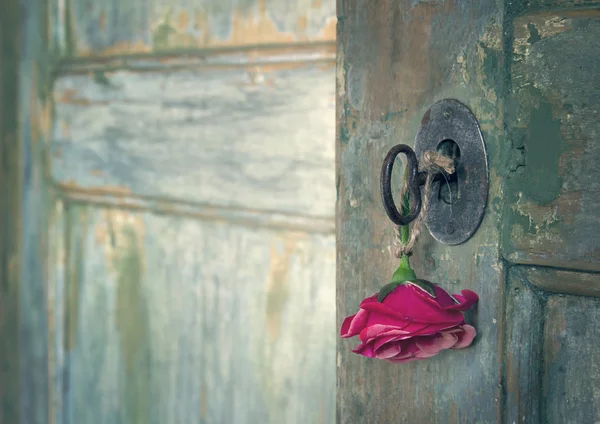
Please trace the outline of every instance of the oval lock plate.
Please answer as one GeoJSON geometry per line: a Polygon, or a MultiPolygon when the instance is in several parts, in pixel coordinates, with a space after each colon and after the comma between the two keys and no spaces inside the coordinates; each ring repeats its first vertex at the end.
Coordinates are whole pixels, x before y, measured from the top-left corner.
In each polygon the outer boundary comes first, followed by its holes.
{"type": "Polygon", "coordinates": [[[457,100],[445,99],[434,104],[424,115],[415,140],[415,152],[420,163],[424,151],[433,150],[454,157],[456,161],[456,172],[448,181],[442,180],[434,183],[432,189],[425,219],[425,223],[433,237],[440,242],[449,245],[461,244],[471,238],[481,224],[487,201],[489,183],[487,157],[484,141],[476,118],[466,106],[457,100]]]}

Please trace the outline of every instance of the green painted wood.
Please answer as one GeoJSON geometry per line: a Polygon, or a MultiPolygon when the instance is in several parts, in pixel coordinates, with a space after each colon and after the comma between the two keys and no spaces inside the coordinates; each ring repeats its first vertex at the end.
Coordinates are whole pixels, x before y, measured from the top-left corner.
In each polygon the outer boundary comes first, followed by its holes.
{"type": "Polygon", "coordinates": [[[503,422],[510,423],[541,423],[546,421],[542,419],[543,410],[542,401],[546,392],[542,382],[544,374],[544,330],[546,301],[542,293],[531,286],[530,282],[525,276],[526,270],[513,266],[508,273],[505,295],[507,324],[506,342],[504,347],[505,365],[505,401],[506,409],[503,422]]]}
{"type": "Polygon", "coordinates": [[[544,332],[545,371],[543,380],[545,399],[545,421],[551,423],[566,423],[571,424],[589,422],[597,422],[600,416],[600,394],[597,389],[600,384],[600,360],[597,341],[599,336],[598,326],[592,324],[600,320],[600,303],[598,299],[573,296],[555,297],[548,299],[546,320],[544,332]]]}
{"type": "Polygon", "coordinates": [[[539,288],[545,291],[554,293],[571,294],[586,296],[600,297],[600,274],[596,273],[580,272],[569,271],[544,267],[524,267],[523,270],[529,282],[539,288]]]}
{"type": "Polygon", "coordinates": [[[21,169],[19,165],[20,159],[20,146],[18,142],[18,110],[14,105],[18,103],[19,66],[20,50],[19,37],[19,14],[18,1],[7,1],[3,6],[4,11],[0,16],[0,87],[0,195],[3,199],[0,203],[0,341],[0,398],[0,424],[21,423],[19,406],[21,385],[20,378],[20,358],[19,285],[20,241],[18,226],[21,220],[21,209],[19,192],[21,169]]]}
{"type": "Polygon", "coordinates": [[[450,291],[470,288],[480,295],[479,305],[466,319],[479,330],[473,346],[463,351],[447,352],[426,361],[397,365],[364,358],[349,352],[356,341],[338,339],[337,422],[498,423],[600,422],[595,388],[600,361],[592,323],[596,321],[597,273],[598,236],[597,183],[600,171],[596,168],[599,96],[595,82],[598,67],[597,30],[599,2],[560,1],[465,2],[437,1],[371,2],[356,0],[338,2],[337,153],[338,202],[337,227],[337,323],[356,312],[359,302],[388,282],[396,265],[389,252],[394,233],[379,201],[379,171],[383,158],[393,144],[412,143],[424,111],[437,100],[454,97],[468,105],[479,121],[488,150],[491,186],[488,206],[481,228],[469,242],[452,248],[438,244],[427,234],[422,235],[412,259],[419,277],[438,282],[450,291]]]}
{"type": "Polygon", "coordinates": [[[539,273],[532,274],[528,267],[513,267],[509,274],[506,296],[507,304],[508,329],[505,349],[506,361],[506,414],[503,422],[575,423],[596,422],[600,414],[600,402],[597,391],[600,374],[600,363],[597,342],[597,327],[593,323],[599,319],[600,301],[595,297],[549,295],[531,284],[530,277],[539,278],[539,273]]]}
{"type": "Polygon", "coordinates": [[[512,51],[512,88],[507,117],[512,143],[512,153],[507,180],[507,201],[504,255],[513,262],[598,271],[600,267],[600,240],[597,236],[597,229],[600,222],[600,173],[597,168],[600,157],[600,146],[597,141],[600,133],[600,77],[597,71],[600,67],[600,9],[585,11],[550,11],[519,16],[514,22],[514,39],[512,51]]]}

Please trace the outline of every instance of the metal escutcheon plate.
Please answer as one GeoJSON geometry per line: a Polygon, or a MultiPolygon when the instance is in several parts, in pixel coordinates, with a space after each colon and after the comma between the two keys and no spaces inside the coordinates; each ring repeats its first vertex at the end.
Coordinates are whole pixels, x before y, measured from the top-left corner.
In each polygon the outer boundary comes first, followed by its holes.
{"type": "Polygon", "coordinates": [[[450,183],[443,181],[434,183],[431,194],[425,219],[425,223],[433,237],[440,242],[449,245],[457,245],[465,242],[474,235],[481,223],[486,206],[489,186],[487,157],[484,141],[476,118],[465,105],[456,100],[446,99],[434,104],[424,115],[415,140],[415,152],[420,164],[424,152],[429,150],[440,151],[443,145],[448,146],[444,141],[451,140],[458,146],[459,152],[456,165],[456,181],[450,183]]]}

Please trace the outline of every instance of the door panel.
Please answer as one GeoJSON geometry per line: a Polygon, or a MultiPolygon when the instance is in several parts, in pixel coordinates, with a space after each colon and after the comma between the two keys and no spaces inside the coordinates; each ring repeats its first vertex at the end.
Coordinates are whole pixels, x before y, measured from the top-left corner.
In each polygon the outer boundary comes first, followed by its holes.
{"type": "Polygon", "coordinates": [[[507,181],[509,206],[506,216],[504,255],[512,262],[599,271],[600,267],[600,240],[597,235],[600,222],[600,183],[597,170],[600,159],[600,122],[598,118],[600,111],[600,55],[600,10],[545,12],[529,14],[515,19],[512,64],[512,94],[507,116],[512,144],[512,160],[507,181]]]}
{"type": "MultiPolygon", "coordinates": [[[[481,122],[489,149],[493,176],[501,124],[497,87],[488,85],[489,77],[501,69],[497,58],[501,55],[501,14],[493,2],[396,2],[339,1],[338,6],[340,29],[338,36],[338,112],[337,159],[339,184],[338,199],[338,284],[337,288],[338,328],[346,316],[355,313],[360,301],[386,284],[397,266],[389,252],[395,232],[380,203],[379,174],[386,152],[397,143],[412,143],[425,110],[434,102],[445,97],[457,98],[470,105],[481,122]]],[[[479,307],[471,317],[480,333],[473,347],[460,352],[448,352],[427,361],[396,365],[361,357],[351,352],[355,340],[338,340],[338,398],[337,421],[341,423],[436,423],[495,422],[501,405],[501,353],[498,342],[502,329],[503,303],[499,294],[504,271],[497,247],[499,211],[486,212],[481,228],[470,242],[455,248],[437,244],[425,230],[412,259],[418,275],[441,284],[449,290],[472,289],[480,295],[479,307]]],[[[491,178],[491,197],[500,194],[499,178],[491,178]]]]}
{"type": "Polygon", "coordinates": [[[69,202],[59,207],[66,233],[64,282],[57,278],[57,310],[65,310],[65,333],[56,337],[64,340],[62,365],[56,376],[63,388],[63,411],[73,423],[115,422],[132,423],[196,423],[315,422],[330,420],[334,393],[332,389],[334,351],[323,347],[333,346],[335,334],[331,331],[333,284],[323,284],[334,279],[334,239],[329,235],[312,235],[302,232],[266,229],[258,230],[225,222],[214,222],[143,212],[101,208],[69,202]],[[59,299],[67,300],[63,308],[59,299]]]}
{"type": "Polygon", "coordinates": [[[48,159],[50,175],[57,198],[50,234],[52,246],[49,289],[52,393],[52,417],[59,423],[302,423],[332,422],[335,384],[333,292],[335,251],[334,222],[334,35],[328,28],[336,23],[333,2],[295,2],[275,0],[267,2],[134,3],[112,2],[63,2],[55,37],[65,57],[56,64],[53,91],[53,130],[48,159]]]}
{"type": "Polygon", "coordinates": [[[577,272],[541,267],[527,267],[521,269],[528,282],[544,291],[555,293],[565,293],[577,295],[600,297],[600,274],[596,273],[577,272]]]}
{"type": "Polygon", "coordinates": [[[597,327],[591,324],[600,318],[600,299],[578,296],[548,296],[531,286],[526,268],[513,267],[510,272],[508,289],[507,314],[510,318],[506,346],[506,411],[505,422],[576,423],[596,422],[600,412],[600,401],[597,388],[600,383],[600,363],[596,340],[598,336],[597,327]]]}
{"type": "Polygon", "coordinates": [[[545,366],[544,380],[545,406],[548,421],[570,423],[597,422],[600,415],[600,394],[598,390],[600,383],[600,358],[597,342],[600,332],[597,326],[589,324],[600,320],[600,299],[566,296],[564,297],[553,297],[548,300],[544,336],[544,348],[545,366]]]}
{"type": "Polygon", "coordinates": [[[595,394],[600,364],[594,326],[598,309],[598,207],[600,170],[597,166],[600,99],[597,80],[600,53],[598,41],[599,1],[556,1],[468,2],[436,1],[372,2],[357,0],[339,0],[338,7],[337,173],[338,177],[338,252],[337,323],[355,312],[361,300],[389,282],[396,265],[389,252],[394,230],[379,201],[379,171],[386,152],[397,143],[412,144],[424,112],[439,99],[454,98],[466,103],[478,119],[487,146],[490,169],[490,191],[486,213],[477,234],[465,244],[452,247],[441,245],[424,231],[411,261],[419,277],[434,281],[453,292],[468,288],[478,293],[481,301],[466,317],[479,331],[473,345],[464,351],[446,352],[425,361],[394,365],[353,355],[354,341],[338,340],[338,386],[337,422],[478,423],[551,423],[600,421],[600,401],[595,394]]]}
{"type": "Polygon", "coordinates": [[[542,295],[529,285],[522,269],[512,267],[508,275],[506,315],[508,321],[504,355],[506,359],[505,366],[506,409],[503,423],[524,422],[541,423],[546,421],[541,419],[543,395],[545,391],[542,382],[543,377],[544,333],[545,311],[546,302],[542,295]]]}
{"type": "Polygon", "coordinates": [[[106,74],[107,85],[102,85],[92,76],[68,75],[57,80],[54,89],[56,123],[53,144],[52,175],[63,187],[87,193],[109,190],[142,196],[149,201],[158,196],[234,208],[238,210],[265,210],[326,218],[330,224],[335,197],[332,167],[334,159],[334,144],[323,141],[335,138],[334,116],[334,71],[331,64],[310,65],[292,62],[287,64],[235,66],[224,69],[207,69],[144,73],[125,71],[106,74]]]}

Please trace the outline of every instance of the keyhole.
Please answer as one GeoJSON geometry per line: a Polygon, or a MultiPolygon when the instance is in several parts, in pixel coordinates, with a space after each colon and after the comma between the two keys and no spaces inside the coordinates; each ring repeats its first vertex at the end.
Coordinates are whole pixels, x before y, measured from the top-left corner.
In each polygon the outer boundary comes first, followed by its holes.
{"type": "MultiPolygon", "coordinates": [[[[443,179],[440,182],[439,199],[450,206],[459,200],[460,194],[458,177],[459,171],[459,167],[457,166],[456,172],[447,178],[449,180],[443,179]]],[[[453,140],[445,139],[439,143],[437,149],[438,153],[442,154],[456,160],[460,158],[460,150],[458,145],[453,140]]]]}

